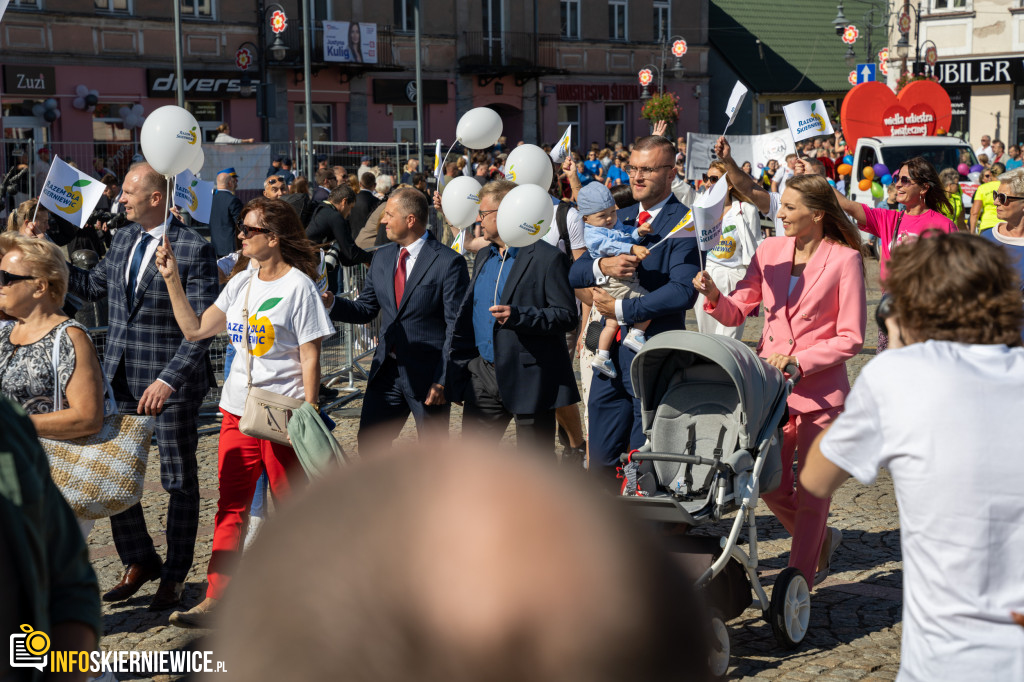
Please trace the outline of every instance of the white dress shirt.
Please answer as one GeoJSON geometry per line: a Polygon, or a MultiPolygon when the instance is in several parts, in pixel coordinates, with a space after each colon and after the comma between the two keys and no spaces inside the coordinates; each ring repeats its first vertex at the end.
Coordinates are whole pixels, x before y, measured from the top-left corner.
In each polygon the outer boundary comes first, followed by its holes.
{"type": "Polygon", "coordinates": [[[404,247],[399,246],[399,257],[396,261],[395,272],[397,271],[401,253],[401,249],[405,248],[409,254],[406,260],[406,283],[411,276],[419,254],[425,243],[427,233],[425,232],[423,236],[408,246],[404,247]]]}
{"type": "Polygon", "coordinates": [[[143,230],[137,237],[129,253],[124,274],[124,281],[126,288],[128,284],[131,266],[134,256],[142,237],[142,234],[147,234],[152,238],[148,241],[138,273],[136,283],[136,292],[142,281],[142,274],[154,256],[157,249],[167,229],[170,220],[170,216],[165,223],[154,228],[148,231],[143,230]]]}

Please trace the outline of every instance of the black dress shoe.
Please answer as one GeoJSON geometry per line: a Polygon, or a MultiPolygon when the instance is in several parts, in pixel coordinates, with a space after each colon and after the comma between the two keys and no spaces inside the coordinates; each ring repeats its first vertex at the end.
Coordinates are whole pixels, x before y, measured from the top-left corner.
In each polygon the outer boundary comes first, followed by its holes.
{"type": "Polygon", "coordinates": [[[119,582],[109,591],[102,596],[103,601],[113,602],[127,599],[134,595],[146,582],[160,578],[162,564],[158,558],[149,562],[129,565],[119,582]]]}
{"type": "Polygon", "coordinates": [[[162,611],[179,605],[184,589],[184,583],[163,579],[160,584],[148,609],[150,611],[162,611]]]}

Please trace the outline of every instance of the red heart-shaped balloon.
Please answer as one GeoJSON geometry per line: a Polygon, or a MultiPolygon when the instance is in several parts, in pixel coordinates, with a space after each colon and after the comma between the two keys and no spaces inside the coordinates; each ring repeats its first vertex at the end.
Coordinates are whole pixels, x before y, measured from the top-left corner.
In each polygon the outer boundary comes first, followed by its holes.
{"type": "Polygon", "coordinates": [[[868,82],[855,86],[844,99],[840,117],[847,146],[854,147],[860,137],[878,136],[933,135],[937,129],[948,130],[951,124],[952,108],[948,94],[937,82],[927,80],[909,82],[896,96],[885,84],[878,82],[868,82]]]}

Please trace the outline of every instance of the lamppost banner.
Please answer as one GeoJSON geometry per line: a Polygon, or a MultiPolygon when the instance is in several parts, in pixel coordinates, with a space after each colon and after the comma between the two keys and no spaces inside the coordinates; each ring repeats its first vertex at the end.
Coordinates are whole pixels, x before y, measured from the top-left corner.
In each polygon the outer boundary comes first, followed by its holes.
{"type": "Polygon", "coordinates": [[[377,26],[373,23],[323,21],[324,60],[330,62],[343,62],[376,64],[378,60],[377,47],[377,26]]]}

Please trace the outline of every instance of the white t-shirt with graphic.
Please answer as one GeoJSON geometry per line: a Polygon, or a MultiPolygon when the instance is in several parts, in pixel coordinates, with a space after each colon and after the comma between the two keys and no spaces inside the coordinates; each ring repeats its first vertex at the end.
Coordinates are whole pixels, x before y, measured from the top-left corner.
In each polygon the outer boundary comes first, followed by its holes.
{"type": "Polygon", "coordinates": [[[247,393],[246,370],[246,344],[243,335],[245,324],[243,312],[247,288],[252,277],[248,306],[250,312],[248,330],[253,356],[251,360],[253,386],[301,400],[305,397],[299,351],[299,345],[334,334],[334,330],[322,303],[315,284],[298,269],[292,268],[283,276],[271,282],[263,282],[256,275],[259,271],[249,269],[237,274],[229,281],[214,304],[226,314],[229,338],[237,353],[223,388],[220,407],[231,414],[242,416],[247,393]]]}
{"type": "Polygon", "coordinates": [[[733,268],[746,268],[751,261],[761,237],[760,224],[756,207],[749,203],[733,201],[729,209],[723,217],[721,238],[716,246],[707,255],[708,265],[714,264],[733,268]]]}

